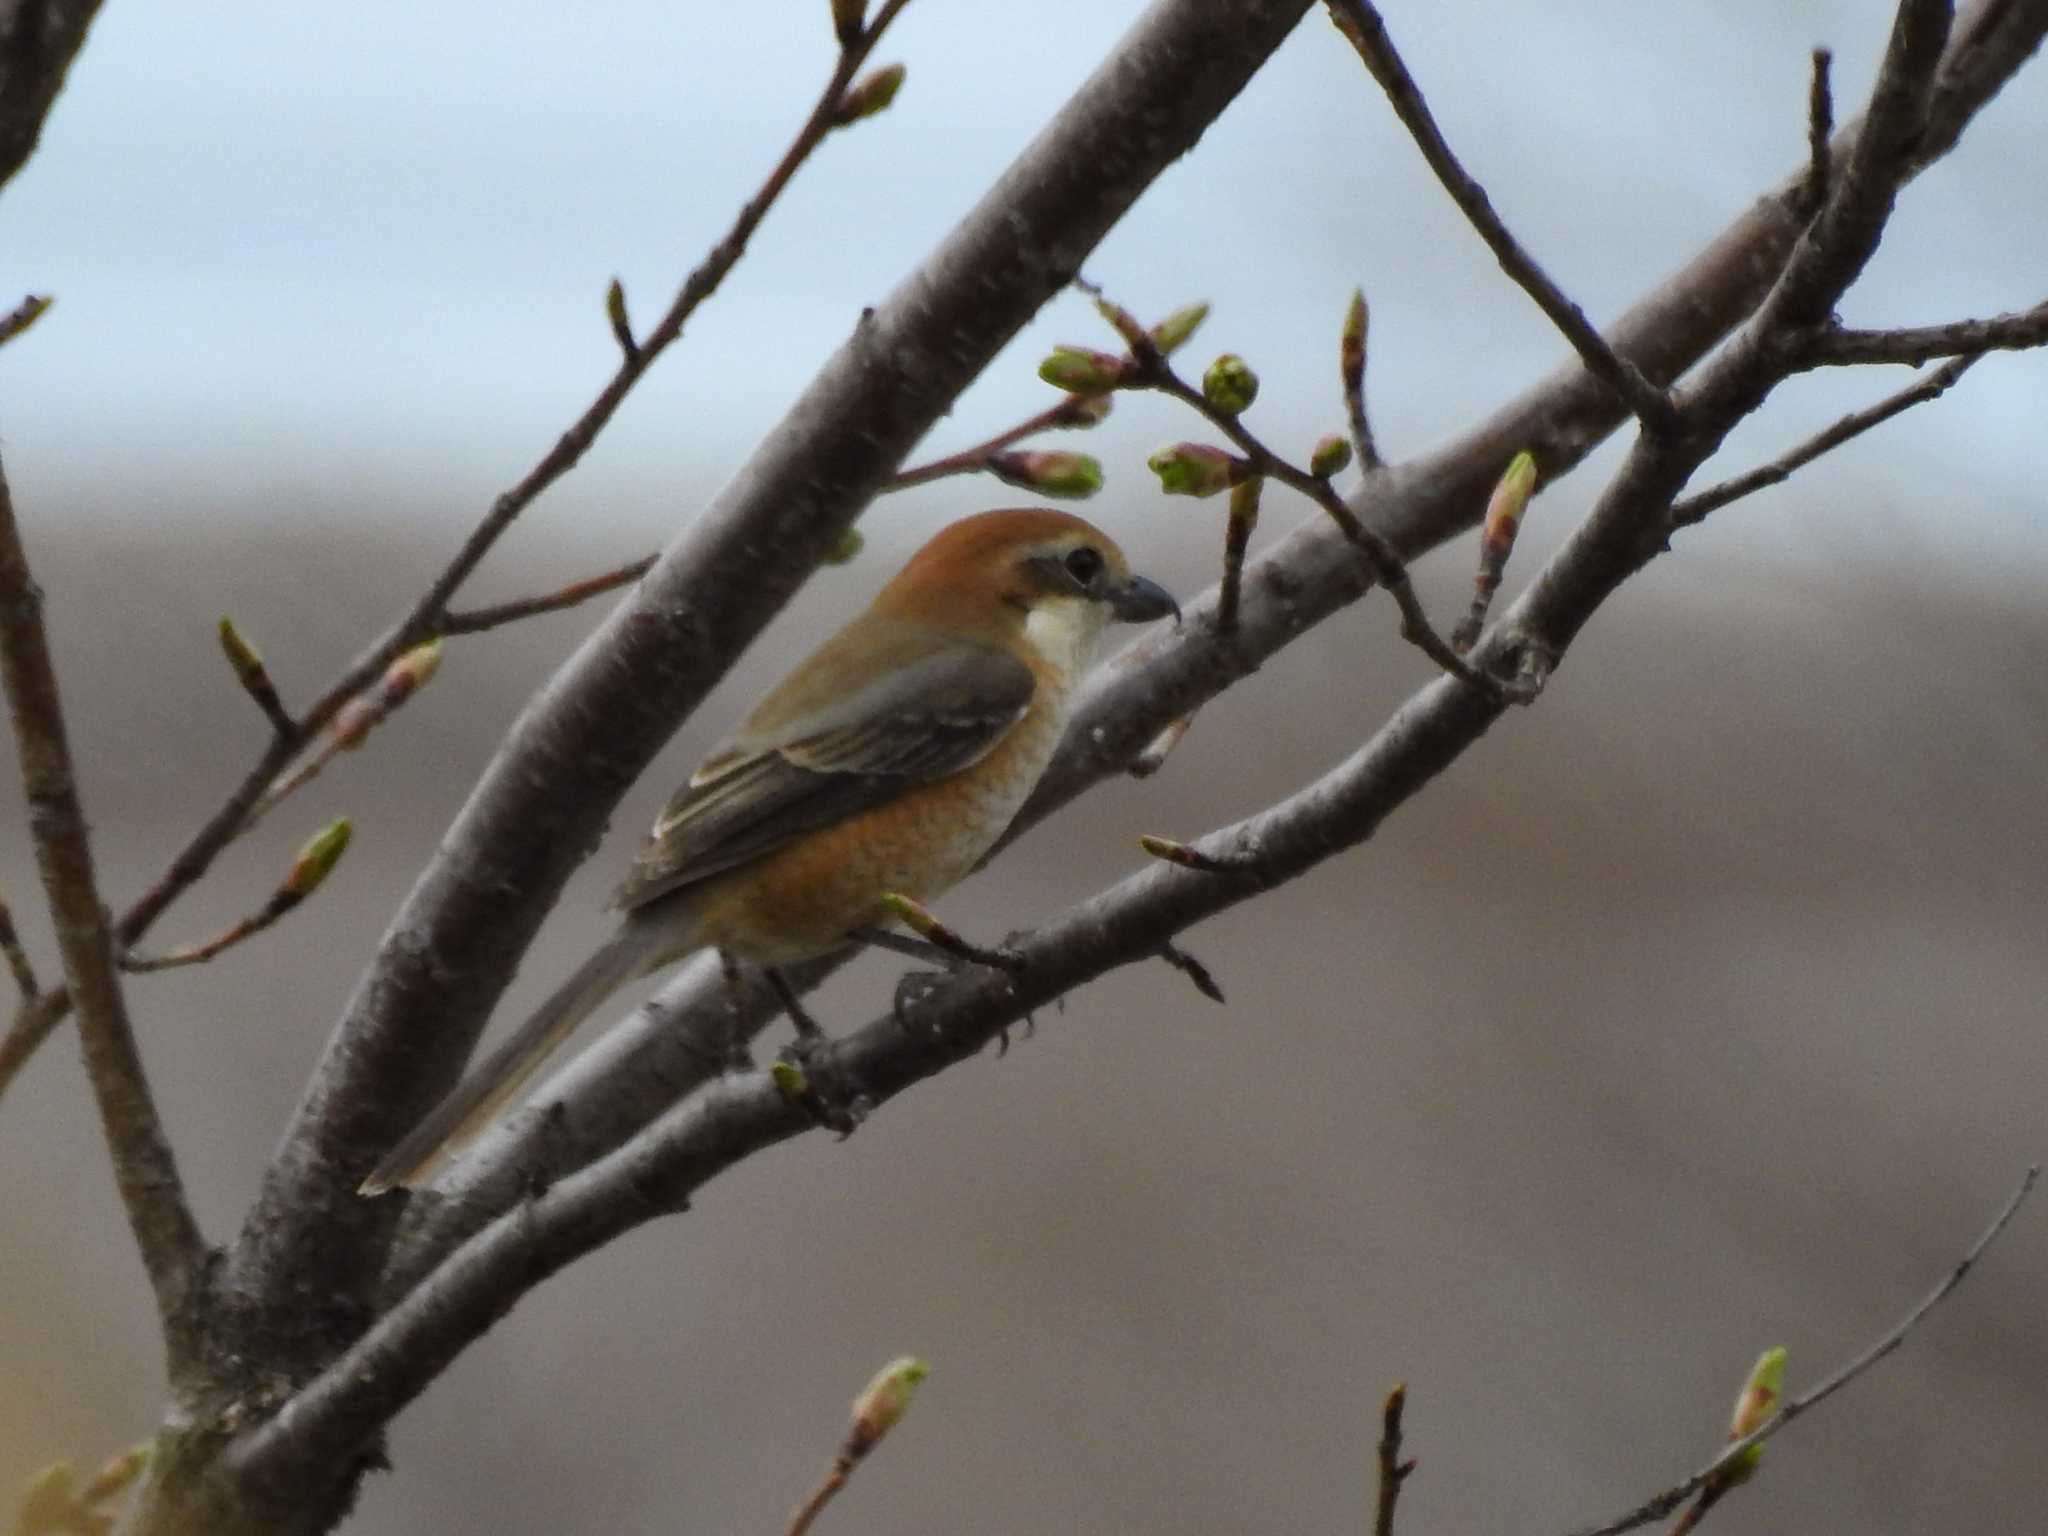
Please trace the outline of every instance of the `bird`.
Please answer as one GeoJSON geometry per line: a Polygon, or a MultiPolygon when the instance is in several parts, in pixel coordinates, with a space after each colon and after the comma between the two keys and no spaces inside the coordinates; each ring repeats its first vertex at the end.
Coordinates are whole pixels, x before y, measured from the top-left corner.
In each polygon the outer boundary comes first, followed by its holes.
{"type": "Polygon", "coordinates": [[[708,756],[666,805],[611,898],[621,918],[602,945],[471,1075],[395,1145],[358,1187],[363,1196],[425,1186],[526,1084],[556,1046],[616,991],[707,947],[764,970],[801,1033],[812,1029],[779,969],[884,934],[894,895],[920,903],[940,897],[991,850],[1041,777],[1060,739],[1070,694],[1106,624],[1181,617],[1169,591],[1132,570],[1115,541],[1081,517],[1049,508],[1008,508],[972,515],[940,529],[854,619],[786,676],[708,756]]]}

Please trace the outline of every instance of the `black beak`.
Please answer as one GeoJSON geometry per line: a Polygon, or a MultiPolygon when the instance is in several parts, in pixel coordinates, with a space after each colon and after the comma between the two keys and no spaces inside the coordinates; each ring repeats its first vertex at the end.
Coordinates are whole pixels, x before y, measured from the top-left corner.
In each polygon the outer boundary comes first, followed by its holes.
{"type": "Polygon", "coordinates": [[[1117,620],[1125,622],[1140,622],[1158,619],[1171,614],[1177,626],[1181,621],[1181,612],[1175,599],[1164,587],[1142,576],[1133,576],[1126,585],[1114,590],[1109,596],[1113,614],[1117,620]]]}

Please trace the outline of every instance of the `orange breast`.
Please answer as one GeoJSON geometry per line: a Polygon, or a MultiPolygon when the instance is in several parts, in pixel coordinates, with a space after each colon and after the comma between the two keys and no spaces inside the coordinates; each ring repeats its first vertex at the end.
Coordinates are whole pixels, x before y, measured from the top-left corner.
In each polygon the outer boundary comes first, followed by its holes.
{"type": "Polygon", "coordinates": [[[910,790],[900,798],[799,839],[763,859],[706,883],[697,897],[701,939],[759,965],[786,965],[837,948],[852,928],[886,923],[881,894],[893,891],[924,902],[934,900],[970,871],[1004,831],[1039,779],[1058,741],[1063,689],[1048,689],[1042,676],[1040,692],[1025,716],[988,755],[961,772],[910,790]]]}

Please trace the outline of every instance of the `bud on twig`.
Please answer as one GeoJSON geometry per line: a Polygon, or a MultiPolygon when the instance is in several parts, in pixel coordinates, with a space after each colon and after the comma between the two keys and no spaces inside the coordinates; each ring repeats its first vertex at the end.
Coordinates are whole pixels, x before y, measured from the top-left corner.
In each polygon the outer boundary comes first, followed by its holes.
{"type": "Polygon", "coordinates": [[[1151,340],[1162,356],[1169,356],[1188,341],[1210,313],[1210,303],[1203,301],[1188,305],[1174,311],[1152,328],[1150,334],[1151,340]]]}
{"type": "Polygon", "coordinates": [[[280,733],[289,734],[297,728],[283,707],[260,653],[241,633],[230,617],[223,615],[219,621],[218,633],[221,646],[241,685],[280,733]]]}
{"type": "Polygon", "coordinates": [[[1340,338],[1340,376],[1348,420],[1361,468],[1369,473],[1380,467],[1381,459],[1373,437],[1365,403],[1364,376],[1366,366],[1369,313],[1362,289],[1355,290],[1347,308],[1340,338]]]}
{"type": "Polygon", "coordinates": [[[1317,440],[1312,449],[1309,460],[1310,473],[1317,477],[1326,479],[1340,472],[1349,465],[1353,457],[1352,444],[1341,434],[1327,434],[1317,440]]]}
{"type": "MultiPolygon", "coordinates": [[[[1783,1347],[1773,1347],[1762,1352],[1738,1395],[1730,1420],[1729,1440],[1738,1441],[1753,1433],[1777,1413],[1781,1403],[1787,1352],[1783,1347]]],[[[1755,1472],[1764,1447],[1759,1445],[1750,1447],[1727,1466],[1726,1475],[1729,1486],[1736,1486],[1749,1480],[1755,1472]]]]}
{"type": "Polygon", "coordinates": [[[1160,449],[1148,458],[1148,466],[1160,477],[1162,492],[1171,495],[1186,495],[1200,498],[1214,495],[1242,480],[1249,471],[1247,464],[1224,450],[1205,444],[1183,442],[1160,449]]]}
{"type": "Polygon", "coordinates": [[[842,128],[883,111],[890,105],[905,79],[907,69],[900,63],[892,63],[872,71],[848,89],[833,116],[832,127],[842,128]]]}
{"type": "Polygon", "coordinates": [[[1038,367],[1039,378],[1055,387],[1086,397],[1102,396],[1116,389],[1124,382],[1127,370],[1126,360],[1112,354],[1066,345],[1057,345],[1038,367]]]}
{"type": "Polygon", "coordinates": [[[1072,394],[1055,408],[1051,426],[1081,430],[1093,427],[1108,417],[1113,407],[1113,399],[1108,394],[1092,395],[1072,394]]]}
{"type": "Polygon", "coordinates": [[[280,888],[280,893],[288,893],[294,900],[301,900],[317,889],[332,872],[347,849],[352,836],[351,819],[343,815],[322,828],[300,848],[288,875],[280,888]]]}
{"type": "Polygon", "coordinates": [[[1369,311],[1362,289],[1355,289],[1346,311],[1340,338],[1340,372],[1347,395],[1359,388],[1365,365],[1369,318],[1369,311]]]}
{"type": "Polygon", "coordinates": [[[1538,472],[1533,455],[1527,450],[1521,450],[1511,461],[1490,497],[1482,534],[1484,545],[1489,553],[1496,553],[1503,565],[1511,552],[1526,508],[1537,486],[1538,472]]]}
{"type": "Polygon", "coordinates": [[[610,282],[606,295],[606,314],[614,337],[628,363],[638,361],[639,347],[633,335],[621,281],[615,276],[610,282]]]}
{"type": "Polygon", "coordinates": [[[869,1453],[904,1416],[917,1388],[930,1373],[930,1365],[921,1359],[905,1356],[889,1363],[875,1376],[853,1404],[852,1423],[843,1452],[849,1459],[857,1460],[869,1453]]]}
{"type": "Polygon", "coordinates": [[[924,906],[910,897],[894,892],[884,892],[881,897],[882,903],[892,916],[917,935],[931,941],[944,943],[945,939],[954,937],[951,931],[924,906]]]}
{"type": "Polygon", "coordinates": [[[1090,285],[1084,282],[1079,285],[1089,292],[1098,311],[1134,353],[1152,349],[1154,343],[1148,330],[1138,322],[1134,315],[1090,285]]]}
{"type": "Polygon", "coordinates": [[[1211,406],[1221,413],[1234,417],[1250,407],[1256,398],[1259,386],[1257,376],[1241,356],[1227,353],[1216,358],[1204,374],[1202,387],[1204,397],[1211,406]]]}
{"type": "Polygon", "coordinates": [[[1462,654],[1476,644],[1515,543],[1521,521],[1537,485],[1538,473],[1533,455],[1525,449],[1515,455],[1493,491],[1482,527],[1478,569],[1475,575],[1475,592],[1470,610],[1451,635],[1452,647],[1462,654]]]}
{"type": "Polygon", "coordinates": [[[793,1104],[803,1104],[811,1095],[811,1088],[807,1076],[797,1064],[786,1059],[777,1059],[770,1066],[770,1076],[782,1096],[793,1104]]]}
{"type": "Polygon", "coordinates": [[[842,48],[849,47],[859,39],[865,22],[866,0],[831,0],[831,14],[835,36],[842,48]]]}
{"type": "Polygon", "coordinates": [[[988,461],[988,470],[1005,483],[1056,498],[1086,499],[1101,489],[1104,476],[1099,461],[1090,455],[1059,450],[1025,450],[993,454],[988,461]]]}
{"type": "Polygon", "coordinates": [[[439,667],[443,646],[436,638],[399,655],[388,667],[376,688],[356,697],[337,714],[329,731],[340,746],[352,749],[359,746],[364,737],[392,711],[429,682],[439,667]]]}
{"type": "Polygon", "coordinates": [[[856,528],[850,527],[843,532],[835,544],[821,559],[821,564],[832,566],[841,566],[851,563],[864,549],[864,535],[856,528]]]}
{"type": "Polygon", "coordinates": [[[1142,834],[1138,840],[1141,849],[1154,858],[1202,873],[1221,874],[1235,872],[1232,865],[1202,853],[1191,846],[1176,840],[1149,834],[1142,834]]]}

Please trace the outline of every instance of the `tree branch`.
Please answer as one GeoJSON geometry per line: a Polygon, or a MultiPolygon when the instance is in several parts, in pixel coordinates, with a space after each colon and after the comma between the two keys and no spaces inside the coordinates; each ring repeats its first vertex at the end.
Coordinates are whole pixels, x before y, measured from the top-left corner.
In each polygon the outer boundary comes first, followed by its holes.
{"type": "MultiPolygon", "coordinates": [[[[907,0],[886,0],[857,40],[844,47],[831,75],[795,139],[718,244],[690,274],[652,333],[625,353],[617,370],[585,411],[516,485],[501,495],[407,613],[362,653],[288,733],[280,722],[270,745],[221,807],[190,840],[159,879],[122,916],[114,928],[117,945],[124,949],[142,937],[171,902],[205,874],[215,856],[247,828],[277,777],[338,713],[376,682],[393,660],[446,630],[448,602],[515,519],[587,452],[634,386],[743,255],[746,244],[802,164],[836,126],[840,105],[861,64],[907,0]]],[[[52,991],[38,1008],[23,1012],[0,1043],[0,1094],[69,1009],[69,994],[52,991]]],[[[480,628],[473,614],[461,616],[468,629],[480,628]]]]}
{"type": "Polygon", "coordinates": [[[1960,1283],[2009,1224],[2036,1183],[2041,1169],[2028,1167],[2016,1191],[1967,1253],[1895,1328],[1805,1394],[1786,1400],[1781,1410],[1748,1435],[1733,1441],[1707,1466],[1614,1520],[1577,1532],[1573,1536],[1617,1536],[1668,1516],[1689,1498],[1726,1473],[1745,1454],[1779,1432],[1792,1421],[1855,1380],[1896,1349],[1960,1283]]]}
{"type": "Polygon", "coordinates": [[[162,1127],[134,1039],[115,962],[115,949],[96,885],[86,820],[80,805],[55,672],[42,617],[42,596],[32,577],[4,472],[0,470],[0,666],[13,722],[37,859],[69,985],[79,1004],[83,1053],[124,1207],[156,1298],[159,1317],[174,1365],[186,1359],[196,1338],[191,1302],[206,1259],[205,1244],[186,1202],[173,1153],[162,1127]]]}
{"type": "Polygon", "coordinates": [[[98,0],[17,0],[0,26],[0,186],[13,178],[36,149],[44,122],[98,7],[98,0]]]}
{"type": "MultiPolygon", "coordinates": [[[[678,338],[687,319],[716,290],[797,170],[835,126],[840,105],[857,71],[906,0],[885,0],[872,23],[842,52],[813,109],[785,154],[718,244],[690,274],[655,330],[631,349],[593,402],[519,483],[500,496],[408,613],[361,653],[289,732],[279,720],[271,743],[229,797],[115,925],[115,941],[123,950],[139,939],[174,900],[205,874],[215,856],[250,825],[278,776],[336,715],[375,683],[395,659],[446,630],[448,602],[516,518],[586,453],[627,395],[663,351],[678,338]]],[[[0,1042],[0,1094],[70,1008],[69,993],[53,990],[36,1009],[23,1011],[0,1042]]],[[[472,614],[460,616],[467,628],[480,628],[472,614]]]]}
{"type": "Polygon", "coordinates": [[[1690,526],[1729,504],[1787,480],[1798,469],[1913,406],[1935,400],[1952,387],[1977,360],[1978,356],[1958,357],[1907,388],[1870,407],[1849,414],[1778,459],[1674,503],[1669,516],[1674,527],[1690,526]]]}
{"type": "Polygon", "coordinates": [[[547,593],[470,610],[445,612],[437,628],[438,635],[449,636],[482,632],[531,617],[562,610],[637,581],[653,564],[656,556],[648,555],[588,578],[584,578],[547,593]]]}
{"type": "Polygon", "coordinates": [[[1812,343],[1811,365],[1820,366],[1891,363],[1918,366],[1939,357],[1980,355],[1990,350],[2024,350],[2048,345],[2048,301],[2023,312],[1924,327],[1881,330],[1827,329],[1812,343]]]}
{"type": "MultiPolygon", "coordinates": [[[[964,974],[941,986],[906,1031],[892,1015],[815,1050],[805,1065],[814,1078],[879,1105],[912,1084],[978,1052],[1009,1023],[1112,967],[1154,954],[1185,928],[1367,839],[1389,814],[1479,739],[1506,705],[1446,676],[1423,688],[1354,756],[1280,804],[1200,841],[1209,869],[1155,863],[1015,943],[1022,968],[1006,975],[964,974]]],[[[661,1117],[632,1140],[476,1234],[401,1299],[370,1332],[295,1400],[288,1422],[330,1454],[352,1444],[421,1389],[462,1346],[543,1275],[652,1215],[681,1208],[695,1189],[728,1165],[811,1125],[763,1073],[722,1077],[661,1117]]],[[[1641,438],[1607,493],[1480,649],[1481,664],[1500,664],[1511,651],[1535,648],[1549,668],[1608,596],[1666,546],[1667,511],[1678,488],[1733,423],[1717,414],[1742,408],[1760,344],[1730,347],[1681,406],[1681,432],[1641,438]]],[[[256,1463],[284,1456],[277,1426],[262,1431],[248,1453],[256,1463]]],[[[1845,287],[1861,265],[1839,258],[1818,269],[1845,287]]],[[[1911,51],[1895,52],[1888,69],[1914,68],[1911,51]]],[[[1866,187],[1880,173],[1866,161],[1866,187]]]]}
{"type": "Polygon", "coordinates": [[[1492,251],[1506,274],[1534,300],[1577,352],[1590,372],[1602,380],[1649,430],[1667,430],[1672,424],[1672,406],[1664,391],[1609,345],[1578,307],[1519,244],[1493,208],[1483,187],[1466,172],[1440,131],[1419,88],[1399,54],[1376,8],[1364,0],[1325,0],[1339,31],[1351,42],[1442,185],[1492,251]]]}
{"type": "MultiPolygon", "coordinates": [[[[572,1170],[609,1151],[706,1078],[705,1059],[716,1061],[730,1024],[714,969],[692,967],[562,1071],[541,1101],[490,1131],[446,1179],[447,1197],[415,1196],[381,1296],[402,1296],[435,1261],[522,1197],[534,1180],[572,1170]]],[[[1062,748],[1005,839],[1005,846],[1105,777],[1116,775],[1164,729],[1255,670],[1310,628],[1371,590],[1354,550],[1319,513],[1246,565],[1238,629],[1228,637],[1217,630],[1217,588],[1185,603],[1186,624],[1156,629],[1092,672],[1077,691],[1062,748]]],[[[1572,364],[1504,406],[1483,424],[1432,454],[1371,477],[1352,497],[1352,507],[1410,560],[1475,523],[1504,467],[1520,447],[1533,448],[1546,485],[1569,470],[1627,417],[1612,392],[1581,365],[1572,364]]],[[[1790,206],[1805,178],[1804,166],[1630,310],[1612,329],[1615,344],[1656,378],[1671,378],[1694,364],[1760,301],[1806,222],[1790,206]]],[[[1916,170],[1953,146],[1964,127],[2048,33],[2048,4],[1982,0],[1959,22],[1929,113],[1945,130],[1922,141],[1910,167],[1916,170]]],[[[1844,151],[1860,120],[1837,133],[1844,151]]],[[[827,974],[838,962],[819,962],[813,974],[827,974]]],[[[772,1014],[764,990],[758,1020],[772,1014]]]]}
{"type": "Polygon", "coordinates": [[[374,1159],[451,1084],[526,944],[625,790],[750,639],[793,592],[903,456],[981,368],[1054,291],[1160,171],[1187,150],[1299,19],[1306,0],[1217,5],[1207,0],[1168,0],[1156,5],[924,266],[860,323],[779,427],[526,711],[420,879],[340,1022],[230,1258],[228,1285],[266,1302],[289,1371],[322,1362],[373,1288],[396,1209],[358,1200],[353,1191],[374,1159]]]}
{"type": "MultiPolygon", "coordinates": [[[[1350,549],[1334,531],[1311,519],[1247,564],[1239,629],[1224,644],[1204,618],[1215,594],[1184,604],[1187,624],[1148,633],[1088,678],[1077,692],[1061,750],[1007,836],[1013,840],[1101,779],[1116,775],[1167,724],[1212,699],[1368,589],[1350,549]]],[[[1477,523],[1491,489],[1517,450],[1533,451],[1544,486],[1564,476],[1628,417],[1612,390],[1575,360],[1442,448],[1368,479],[1350,494],[1351,507],[1410,561],[1477,523]]],[[[1768,192],[1687,264],[1631,307],[1609,330],[1612,345],[1654,380],[1670,380],[1694,365],[1748,316],[1770,289],[1806,223],[1796,206],[1807,175],[1805,164],[1768,192]]],[[[1973,117],[2026,62],[2048,32],[2048,0],[1978,0],[1959,19],[1909,171],[1916,173],[1950,150],[1973,117]]],[[[1837,131],[1837,154],[1845,153],[1862,124],[1859,118],[1837,131]]]]}

